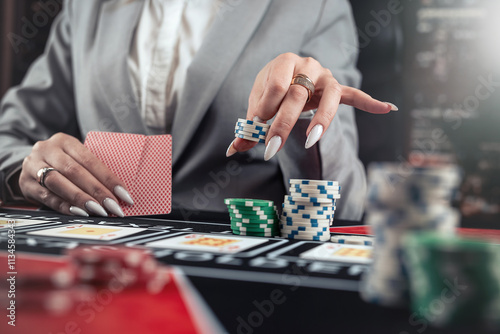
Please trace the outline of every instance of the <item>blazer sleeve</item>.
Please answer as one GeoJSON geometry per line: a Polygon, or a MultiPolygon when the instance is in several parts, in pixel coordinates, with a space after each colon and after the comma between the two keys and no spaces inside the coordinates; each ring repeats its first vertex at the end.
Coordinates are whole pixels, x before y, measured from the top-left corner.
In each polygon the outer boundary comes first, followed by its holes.
{"type": "MultiPolygon", "coordinates": [[[[309,178],[314,179],[337,180],[341,186],[341,197],[337,204],[337,217],[343,219],[360,220],[364,210],[364,200],[366,193],[366,179],[364,167],[358,157],[358,137],[353,107],[341,105],[333,121],[319,142],[308,150],[303,149],[306,138],[305,133],[312,117],[299,120],[278,159],[287,185],[289,178],[309,178]]],[[[341,84],[355,87],[359,87],[361,78],[356,66],[358,45],[355,25],[350,6],[346,0],[328,0],[323,3],[315,25],[310,34],[304,40],[300,55],[306,57],[312,57],[320,62],[323,67],[330,69],[334,76],[341,84]]]]}
{"type": "Polygon", "coordinates": [[[25,157],[30,154],[33,145],[38,141],[45,140],[55,133],[63,131],[68,134],[79,137],[79,132],[75,114],[75,107],[73,89],[71,51],[71,33],[69,9],[72,1],[66,1],[62,12],[54,21],[44,54],[33,63],[23,81],[19,86],[11,88],[0,103],[0,200],[6,202],[17,199],[8,185],[9,178],[19,170],[25,157]]]}

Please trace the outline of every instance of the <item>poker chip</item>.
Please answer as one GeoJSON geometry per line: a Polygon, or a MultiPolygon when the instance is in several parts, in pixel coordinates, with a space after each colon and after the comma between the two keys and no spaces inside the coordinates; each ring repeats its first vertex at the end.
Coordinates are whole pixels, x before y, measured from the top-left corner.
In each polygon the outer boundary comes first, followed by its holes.
{"type": "Polygon", "coordinates": [[[291,234],[281,233],[281,237],[293,240],[302,240],[319,241],[326,242],[324,241],[329,241],[330,237],[329,235],[321,236],[298,235],[291,234]]]}
{"type": "Polygon", "coordinates": [[[231,228],[234,234],[241,235],[267,237],[272,237],[279,234],[278,221],[278,215],[273,201],[254,199],[227,198],[224,201],[228,208],[229,215],[231,222],[231,228]]]}
{"type": "Polygon", "coordinates": [[[242,130],[235,130],[235,133],[238,134],[245,136],[247,136],[260,139],[265,139],[266,137],[265,133],[264,135],[262,135],[257,133],[249,132],[242,130]]]}
{"type": "Polygon", "coordinates": [[[407,273],[409,269],[405,263],[402,256],[406,237],[418,232],[431,232],[443,235],[453,235],[460,218],[458,211],[451,207],[451,194],[457,189],[460,183],[460,174],[457,167],[427,167],[415,168],[411,166],[393,163],[377,163],[369,166],[368,171],[368,192],[366,200],[367,213],[365,219],[365,224],[370,225],[374,235],[373,263],[362,279],[360,287],[360,294],[365,301],[392,307],[406,306],[409,302],[409,285],[407,273]]]}
{"type": "Polygon", "coordinates": [[[254,125],[252,126],[260,127],[264,129],[269,129],[270,125],[266,123],[259,122],[245,119],[239,118],[238,117],[237,123],[239,123],[247,125],[254,125]]]}
{"type": "Polygon", "coordinates": [[[259,143],[265,143],[265,139],[253,138],[255,137],[243,135],[236,133],[235,132],[235,137],[237,138],[241,138],[246,140],[253,141],[259,143]]]}
{"type": "Polygon", "coordinates": [[[253,199],[232,198],[228,198],[224,200],[224,201],[226,205],[234,205],[240,207],[275,207],[274,202],[269,200],[253,199]]]}
{"type": "Polygon", "coordinates": [[[236,125],[235,128],[235,130],[244,132],[249,133],[261,135],[266,135],[267,133],[267,131],[256,129],[256,128],[252,126],[248,126],[236,125]]]}
{"type": "Polygon", "coordinates": [[[310,197],[298,196],[288,195],[290,196],[285,196],[285,200],[287,200],[291,203],[301,203],[308,202],[326,204],[332,203],[332,199],[327,198],[315,197],[310,197]]]}
{"type": "Polygon", "coordinates": [[[373,237],[366,236],[346,235],[335,235],[331,237],[330,241],[336,243],[343,244],[358,245],[373,246],[374,242],[373,241],[373,237]]]}
{"type": "Polygon", "coordinates": [[[68,255],[76,266],[78,268],[77,273],[78,280],[83,283],[95,285],[104,285],[108,284],[114,280],[119,280],[125,288],[134,287],[145,287],[150,280],[154,277],[158,269],[157,263],[151,254],[142,249],[117,246],[102,248],[95,248],[82,246],[68,251],[68,255]]]}
{"type": "Polygon", "coordinates": [[[334,186],[338,187],[339,183],[336,181],[316,180],[295,179],[290,179],[290,181],[289,181],[291,185],[300,185],[299,189],[303,187],[303,185],[310,186],[317,186],[315,187],[322,186],[334,186]]]}
{"type": "Polygon", "coordinates": [[[311,180],[291,179],[290,182],[289,194],[284,197],[283,212],[280,218],[280,233],[282,237],[293,239],[320,241],[330,241],[330,236],[329,228],[333,221],[336,208],[336,201],[340,196],[340,188],[338,182],[334,181],[318,180],[311,180]]]}
{"type": "Polygon", "coordinates": [[[267,132],[270,126],[267,124],[239,118],[235,126],[235,137],[243,139],[260,143],[265,143],[266,135],[267,137],[267,132]]]}
{"type": "Polygon", "coordinates": [[[297,193],[301,193],[318,194],[339,194],[340,192],[340,187],[336,187],[332,189],[319,189],[315,188],[309,189],[293,187],[289,187],[289,192],[297,193]]]}

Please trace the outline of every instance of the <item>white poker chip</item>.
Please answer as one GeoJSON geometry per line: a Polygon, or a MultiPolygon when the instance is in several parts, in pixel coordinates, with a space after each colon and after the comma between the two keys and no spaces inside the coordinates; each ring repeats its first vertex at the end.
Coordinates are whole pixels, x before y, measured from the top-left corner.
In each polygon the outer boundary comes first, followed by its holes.
{"type": "Polygon", "coordinates": [[[306,226],[291,226],[280,223],[280,231],[291,231],[302,232],[315,233],[322,232],[320,233],[328,232],[329,234],[329,226],[316,227],[306,226]]]}
{"type": "Polygon", "coordinates": [[[267,135],[267,130],[263,130],[257,129],[253,126],[245,125],[237,125],[239,124],[235,125],[235,130],[238,130],[253,133],[261,135],[267,135]]]}
{"type": "Polygon", "coordinates": [[[235,133],[238,134],[246,136],[252,137],[252,138],[265,139],[267,135],[261,135],[254,133],[241,130],[235,130],[235,133]]]}
{"type": "Polygon", "coordinates": [[[315,228],[319,228],[330,227],[330,222],[325,222],[327,223],[321,222],[323,223],[305,222],[293,222],[282,220],[281,220],[278,222],[282,225],[287,226],[301,226],[315,228]]]}
{"type": "Polygon", "coordinates": [[[238,117],[237,123],[240,123],[249,125],[253,125],[257,127],[269,128],[270,126],[269,124],[245,119],[239,118],[238,117]]]}
{"type": "Polygon", "coordinates": [[[339,184],[337,181],[317,180],[296,179],[295,179],[290,179],[290,184],[308,185],[319,186],[317,185],[326,186],[339,186],[339,184]]]}
{"type": "Polygon", "coordinates": [[[283,212],[282,217],[288,218],[292,219],[292,220],[297,218],[300,219],[330,219],[334,216],[330,213],[331,214],[319,214],[319,215],[304,213],[293,213],[283,212]]]}
{"type": "MultiPolygon", "coordinates": [[[[318,211],[323,210],[321,211],[330,210],[336,207],[328,205],[320,205],[322,204],[316,205],[307,205],[306,203],[300,204],[295,204],[293,205],[286,202],[282,204],[282,208],[288,210],[297,210],[301,211],[305,210],[312,211],[318,211]]],[[[312,203],[315,204],[317,203],[312,203]]]]}
{"type": "Polygon", "coordinates": [[[373,243],[374,239],[373,237],[363,236],[341,235],[335,235],[331,237],[331,242],[343,244],[360,245],[373,246],[374,242],[373,243]]]}
{"type": "Polygon", "coordinates": [[[299,240],[318,241],[327,241],[331,238],[330,237],[329,235],[324,236],[320,236],[300,235],[290,235],[285,233],[281,233],[281,237],[283,238],[287,238],[293,240],[299,240]]]}
{"type": "Polygon", "coordinates": [[[339,193],[332,194],[306,193],[291,192],[290,191],[289,196],[295,197],[308,198],[321,198],[333,200],[341,198],[339,193]]]}
{"type": "Polygon", "coordinates": [[[335,208],[333,207],[321,210],[307,209],[294,209],[286,207],[284,207],[283,212],[285,214],[306,214],[319,215],[323,215],[327,214],[331,215],[335,213],[335,208]]]}
{"type": "Polygon", "coordinates": [[[235,137],[243,139],[260,143],[265,143],[265,141],[264,139],[260,139],[248,136],[237,134],[239,133],[235,133],[235,137]]]}
{"type": "Polygon", "coordinates": [[[314,236],[326,236],[326,235],[330,237],[330,232],[328,231],[305,231],[290,229],[280,229],[280,234],[295,235],[314,236]]]}
{"type": "Polygon", "coordinates": [[[323,203],[332,203],[332,199],[317,197],[305,197],[289,195],[290,196],[286,196],[285,199],[292,202],[304,202],[323,203]]]}
{"type": "Polygon", "coordinates": [[[290,187],[289,190],[291,192],[301,193],[318,194],[339,194],[341,190],[337,189],[305,189],[293,187],[290,187]]]}
{"type": "Polygon", "coordinates": [[[331,219],[314,219],[296,218],[292,218],[288,220],[286,220],[286,217],[280,217],[280,221],[286,222],[299,223],[317,223],[319,224],[324,223],[322,224],[330,223],[331,219]]]}

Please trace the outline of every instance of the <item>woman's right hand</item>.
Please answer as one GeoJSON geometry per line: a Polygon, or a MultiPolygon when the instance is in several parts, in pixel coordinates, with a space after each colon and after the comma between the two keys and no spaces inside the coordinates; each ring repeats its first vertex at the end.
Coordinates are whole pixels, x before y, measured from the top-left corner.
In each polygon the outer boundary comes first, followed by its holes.
{"type": "Polygon", "coordinates": [[[24,159],[19,179],[20,189],[26,199],[45,205],[63,214],[86,216],[90,214],[106,216],[110,213],[123,217],[123,212],[118,203],[118,198],[133,206],[133,201],[124,183],[76,138],[62,133],[58,133],[44,141],[40,141],[35,144],[30,155],[24,159]],[[56,170],[47,173],[44,181],[44,186],[38,184],[37,172],[45,167],[50,167],[56,170]]]}

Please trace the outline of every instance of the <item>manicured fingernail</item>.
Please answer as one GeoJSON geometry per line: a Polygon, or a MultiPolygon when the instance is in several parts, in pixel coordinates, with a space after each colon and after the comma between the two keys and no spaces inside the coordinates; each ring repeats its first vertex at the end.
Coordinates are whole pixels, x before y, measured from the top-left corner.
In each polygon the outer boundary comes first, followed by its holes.
{"type": "Polygon", "coordinates": [[[131,205],[135,204],[134,203],[132,198],[129,192],[123,187],[118,185],[114,188],[114,192],[116,196],[117,196],[122,200],[131,205]]]}
{"type": "Polygon", "coordinates": [[[120,217],[124,217],[124,214],[120,206],[114,200],[110,198],[106,198],[103,202],[104,207],[110,212],[120,217]]]}
{"type": "Polygon", "coordinates": [[[233,147],[233,144],[236,139],[232,141],[228,148],[226,152],[226,157],[229,157],[235,154],[236,152],[237,154],[237,150],[233,147]]]}
{"type": "Polygon", "coordinates": [[[91,212],[98,215],[102,216],[107,217],[108,215],[106,211],[102,206],[97,203],[93,201],[87,201],[85,204],[86,209],[91,212]]]}
{"type": "Polygon", "coordinates": [[[323,132],[324,127],[320,124],[318,124],[313,127],[308,136],[305,144],[305,148],[308,149],[318,142],[323,132]]]}
{"type": "Polygon", "coordinates": [[[73,215],[78,216],[89,217],[89,214],[87,212],[80,208],[75,206],[71,206],[69,209],[69,210],[73,215]]]}
{"type": "Polygon", "coordinates": [[[278,151],[281,145],[282,141],[281,137],[279,136],[275,136],[271,138],[266,147],[264,157],[265,161],[267,161],[271,159],[278,151]]]}
{"type": "Polygon", "coordinates": [[[388,102],[383,102],[385,103],[391,107],[391,111],[398,111],[399,109],[397,106],[392,103],[388,102]]]}
{"type": "Polygon", "coordinates": [[[254,123],[255,122],[265,123],[265,121],[258,116],[255,116],[253,119],[254,123]]]}

